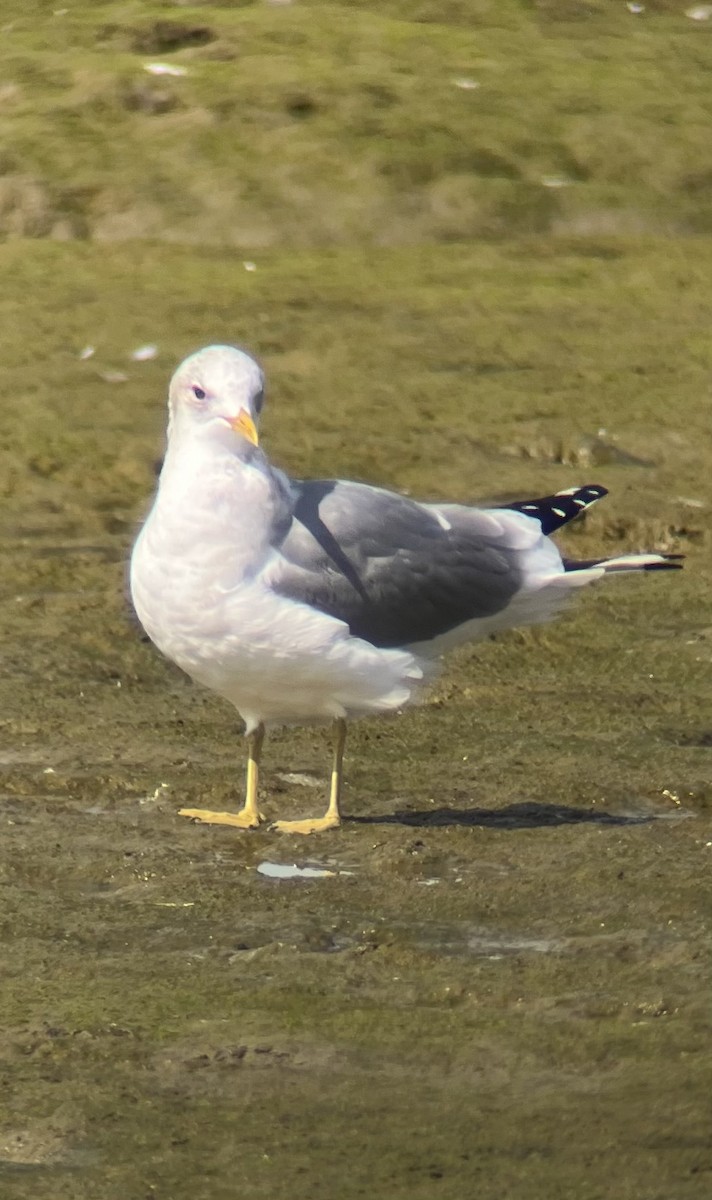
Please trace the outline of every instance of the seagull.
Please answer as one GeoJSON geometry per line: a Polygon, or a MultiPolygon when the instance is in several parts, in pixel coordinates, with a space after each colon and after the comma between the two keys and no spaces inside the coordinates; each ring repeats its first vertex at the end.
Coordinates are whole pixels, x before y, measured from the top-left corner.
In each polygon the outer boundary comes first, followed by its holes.
{"type": "Polygon", "coordinates": [[[582,561],[564,559],[549,536],[607,493],[598,485],[570,488],[543,498],[484,508],[451,503],[422,503],[380,487],[335,479],[299,481],[273,466],[258,441],[258,424],[264,401],[264,374],[250,354],[228,345],[211,345],[192,354],[178,367],[169,385],[167,446],[154,503],[136,541],[131,558],[130,583],[134,608],[150,640],[188,675],[232,703],[244,721],[248,746],[244,807],[237,813],[182,808],[179,814],[206,823],[254,829],[265,820],[258,806],[258,775],[265,730],[285,724],[332,723],[333,762],[327,811],[316,819],[276,821],[273,827],[282,832],[309,834],[338,827],[347,719],[400,709],[417,696],[444,650],[509,628],[544,621],[556,615],[571,592],[610,573],[678,568],[680,555],[645,553],[582,561]]]}

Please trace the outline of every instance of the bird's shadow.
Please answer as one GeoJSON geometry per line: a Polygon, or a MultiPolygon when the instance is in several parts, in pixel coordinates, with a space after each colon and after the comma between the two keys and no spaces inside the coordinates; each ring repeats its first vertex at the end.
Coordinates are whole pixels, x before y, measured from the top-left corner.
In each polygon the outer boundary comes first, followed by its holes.
{"type": "Polygon", "coordinates": [[[563,805],[529,802],[523,802],[509,805],[497,810],[485,809],[473,809],[463,810],[445,807],[425,810],[399,810],[392,814],[356,816],[349,817],[349,823],[368,825],[399,825],[415,827],[473,827],[512,830],[578,824],[592,824],[602,826],[628,826],[646,824],[659,819],[654,815],[630,815],[591,811],[563,805]]]}

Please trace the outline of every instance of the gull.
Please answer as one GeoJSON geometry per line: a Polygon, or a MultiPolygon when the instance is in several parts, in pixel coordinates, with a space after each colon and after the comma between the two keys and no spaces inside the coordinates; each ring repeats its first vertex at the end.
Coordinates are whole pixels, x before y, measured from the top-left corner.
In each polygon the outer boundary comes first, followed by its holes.
{"type": "Polygon", "coordinates": [[[264,374],[255,360],[241,349],[214,344],[192,354],[177,369],[169,385],[167,447],[155,499],[132,551],[130,582],[135,611],[153,644],[192,678],[232,703],[244,721],[247,741],[246,801],[238,813],[182,808],[179,814],[205,822],[253,829],[265,820],[258,807],[258,773],[265,730],[285,724],[332,723],[333,761],[327,813],[315,819],[276,821],[274,829],[306,835],[339,826],[343,759],[347,719],[399,709],[413,699],[432,673],[433,664],[448,648],[504,630],[553,618],[571,592],[612,572],[678,568],[680,556],[651,553],[583,561],[565,560],[549,535],[607,493],[600,485],[570,488],[544,498],[484,508],[451,503],[421,503],[379,487],[335,479],[295,481],[273,466],[259,444],[257,428],[264,400],[264,374]]]}

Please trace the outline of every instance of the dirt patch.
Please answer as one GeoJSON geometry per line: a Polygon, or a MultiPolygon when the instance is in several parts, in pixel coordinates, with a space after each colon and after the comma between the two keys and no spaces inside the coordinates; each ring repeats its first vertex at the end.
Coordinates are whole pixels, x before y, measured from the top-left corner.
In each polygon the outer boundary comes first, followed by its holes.
{"type": "MultiPolygon", "coordinates": [[[[23,241],[4,245],[4,425],[0,470],[4,503],[0,779],[3,965],[2,1050],[7,1097],[5,1172],[14,1200],[164,1195],[167,1200],[394,1197],[560,1197],[614,1194],[632,1198],[686,1194],[706,1200],[710,937],[706,875],[711,839],[708,787],[709,575],[703,507],[711,502],[706,410],[698,403],[712,365],[706,321],[709,252],[664,242],[554,255],[543,243],[387,252],[263,257],[254,271],[211,251],[23,241]],[[427,702],[392,720],[357,722],[348,736],[344,827],[314,843],[189,825],[175,815],[182,805],[227,808],[240,800],[244,749],[234,713],[190,684],[143,640],[126,604],[125,561],[161,456],[166,381],[174,362],[201,340],[236,340],[261,351],[270,383],[264,438],[274,459],[297,475],[361,477],[426,496],[539,495],[588,480],[571,463],[509,456],[524,426],[544,443],[602,426],[647,466],[610,461],[594,468],[611,493],[565,541],[567,553],[586,558],[664,538],[689,558],[676,578],[615,581],[593,592],[553,627],[494,639],[453,656],[427,702]],[[323,876],[264,876],[263,863],[324,867],[323,876]],[[571,313],[576,314],[563,341],[551,313],[571,313]],[[675,270],[687,284],[672,304],[668,281],[675,270]],[[148,342],[158,350],[144,362],[131,355],[148,342]]],[[[318,811],[327,786],[329,745],[319,729],[277,732],[265,744],[262,807],[272,818],[318,811]]]]}

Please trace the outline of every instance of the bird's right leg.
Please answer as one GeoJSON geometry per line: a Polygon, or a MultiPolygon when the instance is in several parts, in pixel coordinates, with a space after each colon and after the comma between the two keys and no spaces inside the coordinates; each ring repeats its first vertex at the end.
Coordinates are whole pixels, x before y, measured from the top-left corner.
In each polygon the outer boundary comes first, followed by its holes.
{"type": "Polygon", "coordinates": [[[328,809],[325,815],[321,818],[297,820],[281,820],[274,823],[272,828],[281,832],[302,834],[306,835],[339,827],[341,823],[340,802],[343,768],[343,759],[347,728],[345,719],[337,718],[334,723],[332,732],[333,742],[333,761],[328,809]]]}
{"type": "Polygon", "coordinates": [[[265,821],[265,817],[259,812],[257,798],[260,756],[265,733],[264,726],[261,724],[247,736],[248,749],[245,802],[243,808],[236,813],[184,808],[179,811],[179,815],[194,819],[201,823],[227,825],[243,829],[255,828],[265,821]]]}

